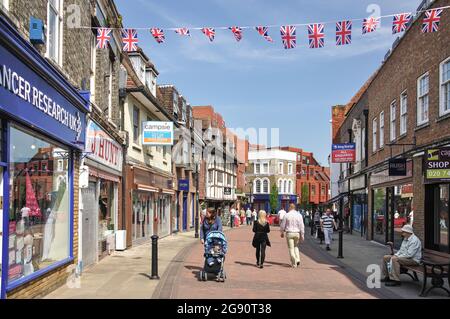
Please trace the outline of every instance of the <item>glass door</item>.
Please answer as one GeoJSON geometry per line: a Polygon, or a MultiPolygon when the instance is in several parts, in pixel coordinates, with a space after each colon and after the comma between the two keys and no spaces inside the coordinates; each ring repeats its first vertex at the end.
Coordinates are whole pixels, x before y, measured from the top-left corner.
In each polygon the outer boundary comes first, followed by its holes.
{"type": "Polygon", "coordinates": [[[449,203],[450,199],[449,194],[449,184],[441,184],[435,187],[434,224],[434,246],[439,247],[439,251],[445,252],[449,252],[449,234],[448,230],[449,224],[449,203]]]}

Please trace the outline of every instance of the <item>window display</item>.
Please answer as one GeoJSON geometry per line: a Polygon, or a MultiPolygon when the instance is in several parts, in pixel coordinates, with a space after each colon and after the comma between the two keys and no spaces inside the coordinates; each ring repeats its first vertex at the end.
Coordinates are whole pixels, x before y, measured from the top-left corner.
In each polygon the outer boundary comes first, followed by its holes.
{"type": "Polygon", "coordinates": [[[153,213],[154,207],[153,200],[153,196],[149,193],[133,191],[133,197],[132,226],[132,230],[133,240],[137,240],[149,237],[153,235],[153,213]]]}
{"type": "Polygon", "coordinates": [[[68,150],[34,134],[29,134],[16,127],[12,127],[10,133],[10,186],[9,235],[9,282],[28,276],[57,262],[68,258],[70,254],[70,227],[69,174],[68,170],[70,154],[68,150]],[[62,167],[58,167],[58,162],[63,162],[62,167]]]}
{"type": "Polygon", "coordinates": [[[449,251],[449,235],[448,231],[449,221],[449,184],[440,184],[437,188],[436,200],[437,204],[435,207],[435,226],[434,237],[435,244],[441,248],[441,251],[449,251]]]}
{"type": "Polygon", "coordinates": [[[386,223],[386,188],[380,188],[373,191],[373,225],[372,223],[373,231],[373,236],[374,240],[382,243],[386,243],[386,234],[387,230],[386,223]]]}
{"type": "Polygon", "coordinates": [[[394,248],[399,249],[401,245],[403,239],[401,235],[401,228],[406,224],[412,224],[413,220],[413,184],[407,184],[403,185],[394,187],[393,214],[394,226],[394,248]]]}

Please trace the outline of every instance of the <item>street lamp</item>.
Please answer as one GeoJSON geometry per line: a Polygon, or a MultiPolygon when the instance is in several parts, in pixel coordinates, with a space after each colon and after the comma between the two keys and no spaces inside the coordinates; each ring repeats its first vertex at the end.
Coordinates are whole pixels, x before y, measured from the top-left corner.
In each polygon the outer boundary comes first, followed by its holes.
{"type": "Polygon", "coordinates": [[[196,197],[196,204],[195,225],[195,238],[199,238],[199,182],[200,162],[199,155],[196,151],[195,145],[194,144],[193,151],[194,156],[195,164],[194,162],[195,168],[195,173],[194,171],[195,177],[196,197]]]}

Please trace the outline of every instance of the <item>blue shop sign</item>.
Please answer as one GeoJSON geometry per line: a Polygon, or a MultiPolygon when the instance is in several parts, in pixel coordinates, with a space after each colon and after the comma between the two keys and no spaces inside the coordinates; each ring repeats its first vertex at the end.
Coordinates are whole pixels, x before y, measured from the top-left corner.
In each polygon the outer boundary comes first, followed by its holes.
{"type": "Polygon", "coordinates": [[[86,125],[85,111],[78,108],[33,70],[4,47],[0,45],[0,110],[8,113],[11,117],[37,128],[44,132],[65,143],[77,148],[84,149],[86,125]]]}
{"type": "Polygon", "coordinates": [[[184,191],[188,192],[189,190],[189,180],[187,179],[180,179],[178,182],[178,190],[180,191],[184,191]]]}

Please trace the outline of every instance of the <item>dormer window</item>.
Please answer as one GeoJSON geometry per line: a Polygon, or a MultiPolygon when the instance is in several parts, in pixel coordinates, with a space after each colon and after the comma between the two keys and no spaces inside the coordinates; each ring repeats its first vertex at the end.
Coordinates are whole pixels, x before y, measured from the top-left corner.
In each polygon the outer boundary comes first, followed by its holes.
{"type": "Polygon", "coordinates": [[[178,114],[178,95],[174,90],[173,95],[173,110],[174,114],[178,114]]]}

